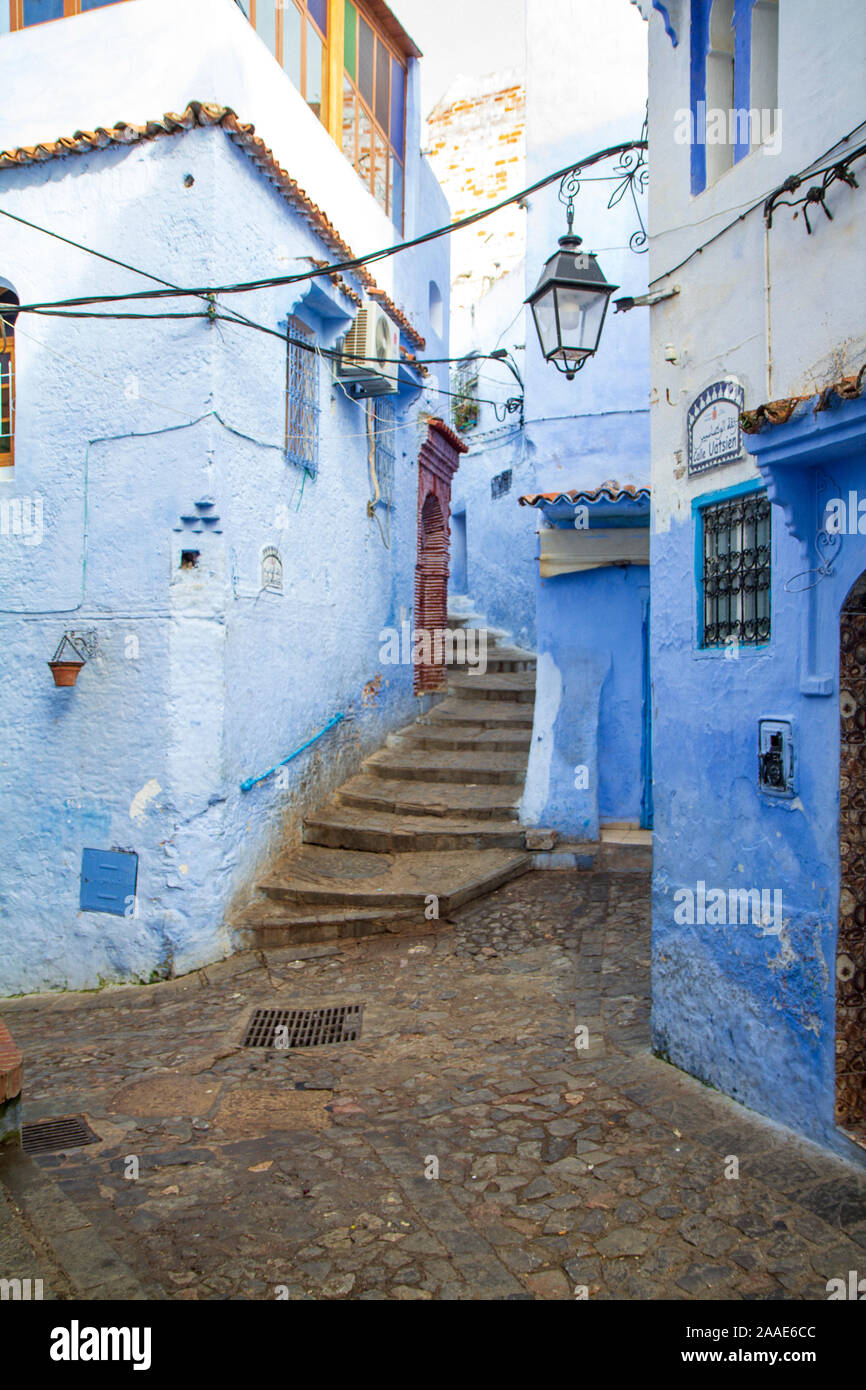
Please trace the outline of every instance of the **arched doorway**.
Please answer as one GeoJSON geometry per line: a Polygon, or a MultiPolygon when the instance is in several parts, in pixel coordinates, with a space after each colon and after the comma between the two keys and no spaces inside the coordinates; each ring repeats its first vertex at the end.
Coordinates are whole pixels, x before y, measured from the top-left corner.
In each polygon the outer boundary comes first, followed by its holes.
{"type": "Polygon", "coordinates": [[[839,831],[841,876],[836,971],[836,1123],[859,1143],[866,1147],[866,571],[847,595],[840,618],[840,824],[839,831]]]}
{"type": "Polygon", "coordinates": [[[428,435],[421,448],[419,458],[417,557],[415,570],[414,641],[414,693],[419,696],[445,689],[444,632],[447,626],[447,594],[449,560],[451,482],[461,455],[467,451],[465,443],[440,419],[431,419],[428,423],[428,435]]]}
{"type": "Polygon", "coordinates": [[[440,501],[433,493],[429,493],[423,502],[420,518],[416,575],[416,602],[415,625],[416,635],[427,635],[421,649],[428,660],[416,661],[414,681],[415,693],[420,694],[442,689],[445,685],[443,638],[436,641],[435,634],[444,632],[447,625],[448,537],[440,501]]]}

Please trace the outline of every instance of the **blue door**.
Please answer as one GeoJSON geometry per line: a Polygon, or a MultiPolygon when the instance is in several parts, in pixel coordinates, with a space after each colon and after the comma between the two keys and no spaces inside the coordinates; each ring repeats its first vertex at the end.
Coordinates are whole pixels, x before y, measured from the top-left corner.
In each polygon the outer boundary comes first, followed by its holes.
{"type": "Polygon", "coordinates": [[[650,668],[650,604],[648,598],[642,620],[642,679],[643,689],[642,712],[642,777],[641,828],[652,829],[653,825],[652,743],[652,686],[650,668]]]}

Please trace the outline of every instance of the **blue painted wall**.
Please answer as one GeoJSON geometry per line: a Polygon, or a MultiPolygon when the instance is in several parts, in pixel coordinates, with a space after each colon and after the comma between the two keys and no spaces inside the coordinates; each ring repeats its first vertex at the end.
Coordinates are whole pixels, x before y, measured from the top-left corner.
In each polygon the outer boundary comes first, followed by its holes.
{"type": "Polygon", "coordinates": [[[523,808],[523,820],[554,827],[566,839],[597,841],[601,824],[610,820],[639,822],[643,789],[642,758],[643,747],[642,626],[649,594],[649,569],[646,565],[599,569],[537,580],[539,681],[532,755],[523,808]],[[576,786],[575,768],[587,768],[586,786],[576,786]]]}
{"type": "MultiPolygon", "coordinates": [[[[40,497],[45,517],[41,543],[0,535],[1,694],[7,727],[0,769],[0,835],[7,849],[0,888],[0,994],[167,976],[217,959],[230,949],[225,915],[281,842],[299,838],[301,817],[415,710],[410,667],[379,667],[379,631],[412,611],[420,408],[438,409],[435,371],[428,392],[404,391],[395,399],[394,490],[388,550],[366,510],[369,493],[365,410],[332,384],[330,364],[318,363],[321,416],[319,474],[313,481],[285,462],[285,349],[277,339],[224,323],[65,321],[19,317],[16,465],[0,474],[0,501],[40,497]],[[119,848],[139,854],[137,915],[130,918],[78,910],[82,848],[119,848]],[[97,631],[99,650],[70,690],[56,690],[46,664],[66,628],[97,631]],[[353,716],[291,765],[284,787],[273,779],[242,795],[239,782],[274,765],[339,711],[353,716]],[[284,593],[261,590],[261,552],[277,545],[283,562],[284,593]],[[220,520],[210,534],[192,534],[179,520],[208,498],[220,520]],[[181,549],[200,550],[197,568],[180,568],[181,549]]],[[[184,283],[232,282],[330,254],[221,129],[200,131],[1,175],[4,207],[184,283]]],[[[141,287],[141,280],[67,247],[11,222],[4,232],[0,274],[25,301],[141,287]]],[[[391,290],[425,333],[429,280],[449,283],[447,241],[403,257],[391,290]]],[[[242,312],[275,329],[305,309],[305,285],[245,295],[242,312]]],[[[416,158],[413,186],[425,224],[447,221],[446,204],[416,158]]],[[[309,318],[327,347],[349,323],[354,307],[328,284],[332,320],[309,318]]]]}
{"type": "MultiPolygon", "coordinates": [[[[566,229],[566,211],[556,182],[527,200],[525,264],[482,299],[476,319],[478,350],[508,346],[525,380],[524,426],[513,416],[497,422],[490,407],[482,408],[478,427],[465,435],[469,448],[454,493],[467,507],[468,589],[482,614],[538,652],[535,722],[521,815],[526,824],[550,826],[569,838],[595,840],[603,820],[640,821],[642,788],[642,612],[648,593],[648,567],[601,570],[541,581],[538,566],[537,512],[517,505],[520,495],[596,488],[608,481],[647,487],[650,472],[649,323],[646,309],[618,315],[609,309],[598,353],[571,382],[543,359],[531,314],[520,308],[566,229]],[[512,493],[495,500],[490,496],[490,477],[511,468],[512,493]],[[574,769],[579,763],[589,767],[589,788],[577,790],[574,769]]],[[[647,43],[638,11],[593,0],[536,0],[528,9],[526,76],[526,177],[527,185],[596,151],[641,136],[647,43]],[[560,36],[559,48],[551,49],[550,33],[560,36]]],[[[575,201],[575,228],[621,294],[638,295],[647,289],[647,258],[627,249],[640,224],[629,193],[609,207],[615,184],[585,178],[575,201]]],[[[485,362],[479,394],[500,402],[517,388],[503,367],[485,362]]],[[[614,160],[591,173],[612,174],[614,160]]]]}
{"type": "Polygon", "coordinates": [[[763,649],[740,648],[736,660],[696,646],[698,597],[695,578],[695,521],[691,516],[652,536],[653,602],[654,764],[664,772],[655,785],[653,1033],[657,1050],[710,1085],[846,1154],[855,1150],[834,1127],[836,938],[840,879],[838,838],[840,729],[838,675],[839,616],[845,597],[866,566],[866,535],[845,536],[829,576],[816,575],[821,559],[816,543],[826,499],[862,486],[866,471],[864,402],[853,402],[817,418],[808,407],[796,421],[748,440],[777,503],[772,509],[772,636],[763,649]],[[686,926],[674,922],[674,895],[680,888],[695,890],[699,880],[712,887],[782,889],[782,922],[768,925],[686,926]],[[786,802],[758,791],[758,719],[764,717],[794,719],[796,734],[796,798],[786,802]],[[815,437],[850,420],[849,438],[816,455],[815,437]],[[764,463],[767,449],[783,460],[775,471],[764,463]],[[816,487],[821,467],[833,478],[816,487]]]}

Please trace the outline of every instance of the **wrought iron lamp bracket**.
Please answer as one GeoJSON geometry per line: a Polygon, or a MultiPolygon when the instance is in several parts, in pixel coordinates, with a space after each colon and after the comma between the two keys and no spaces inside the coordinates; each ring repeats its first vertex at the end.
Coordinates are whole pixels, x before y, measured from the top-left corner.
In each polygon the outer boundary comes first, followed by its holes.
{"type": "MultiPolygon", "coordinates": [[[[629,249],[636,254],[645,254],[648,250],[648,236],[638,197],[645,193],[648,181],[647,142],[648,120],[645,116],[639,143],[619,154],[610,172],[606,174],[586,176],[586,181],[611,182],[615,184],[606,207],[610,210],[616,207],[627,193],[631,195],[638,226],[629,239],[629,249]]],[[[558,197],[566,209],[568,236],[573,236],[575,198],[579,195],[584,166],[576,165],[561,178],[558,197]]]]}

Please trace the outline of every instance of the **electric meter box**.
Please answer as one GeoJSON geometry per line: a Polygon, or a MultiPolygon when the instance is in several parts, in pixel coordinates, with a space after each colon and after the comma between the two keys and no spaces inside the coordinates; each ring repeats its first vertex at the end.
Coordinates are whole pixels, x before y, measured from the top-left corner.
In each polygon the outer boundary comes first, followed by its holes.
{"type": "Polygon", "coordinates": [[[795,795],[794,784],[795,767],[794,724],[790,719],[763,718],[759,720],[758,728],[759,742],[759,788],[762,793],[776,797],[791,798],[795,795]]]}

